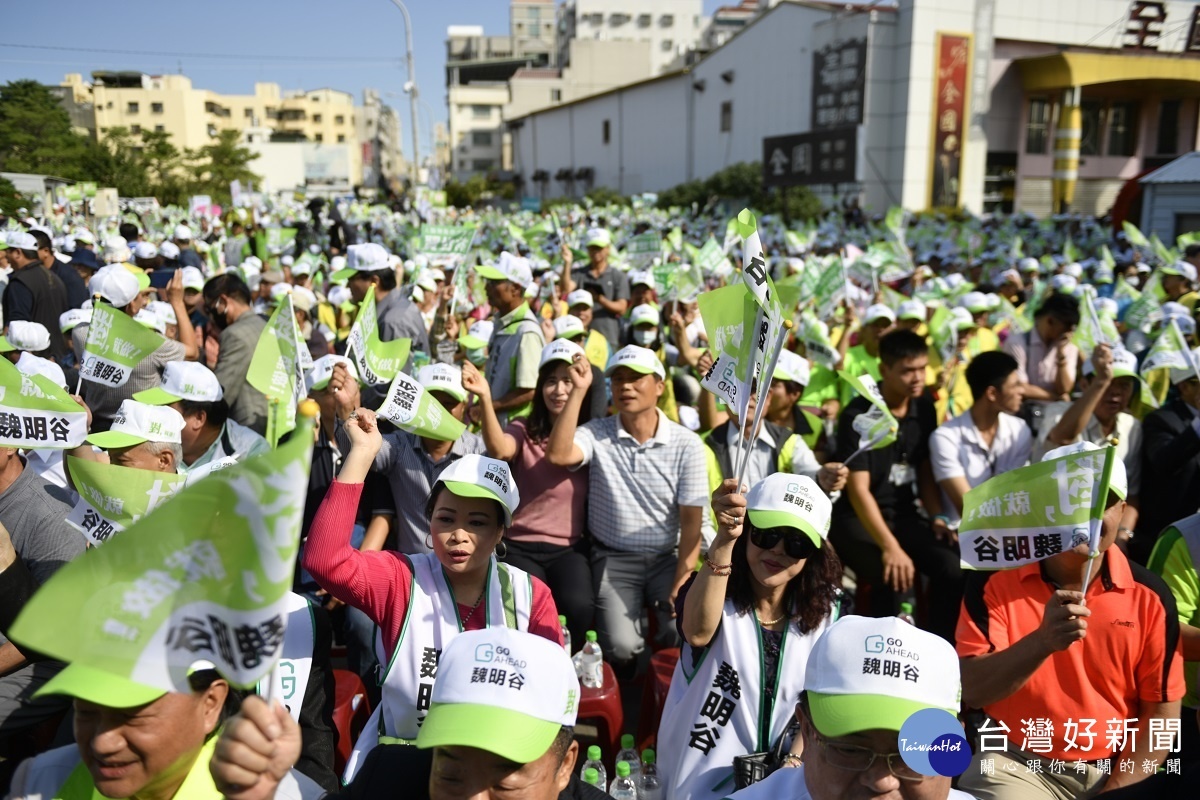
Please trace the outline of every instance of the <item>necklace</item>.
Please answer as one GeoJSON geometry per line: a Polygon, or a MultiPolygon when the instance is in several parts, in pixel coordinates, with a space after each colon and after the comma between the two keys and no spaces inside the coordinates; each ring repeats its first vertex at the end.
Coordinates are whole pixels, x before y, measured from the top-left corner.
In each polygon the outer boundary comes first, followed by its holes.
{"type": "Polygon", "coordinates": [[[759,616],[757,611],[755,611],[756,617],[761,626],[769,626],[774,625],[782,621],[786,618],[786,614],[782,615],[777,618],[773,620],[764,620],[759,616]]]}
{"type": "Polygon", "coordinates": [[[468,623],[477,609],[480,605],[486,591],[486,586],[481,591],[477,599],[464,619],[462,619],[462,629],[465,630],[468,623]]]}

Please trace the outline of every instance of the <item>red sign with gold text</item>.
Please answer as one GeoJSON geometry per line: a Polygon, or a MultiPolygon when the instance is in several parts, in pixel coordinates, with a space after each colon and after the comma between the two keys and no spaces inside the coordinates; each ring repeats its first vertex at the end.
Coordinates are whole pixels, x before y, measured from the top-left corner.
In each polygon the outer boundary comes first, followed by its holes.
{"type": "Polygon", "coordinates": [[[938,33],[935,47],[935,67],[930,203],[930,207],[958,207],[960,203],[960,192],[965,136],[968,123],[965,118],[969,107],[967,94],[970,81],[971,47],[971,35],[944,34],[938,33]]]}

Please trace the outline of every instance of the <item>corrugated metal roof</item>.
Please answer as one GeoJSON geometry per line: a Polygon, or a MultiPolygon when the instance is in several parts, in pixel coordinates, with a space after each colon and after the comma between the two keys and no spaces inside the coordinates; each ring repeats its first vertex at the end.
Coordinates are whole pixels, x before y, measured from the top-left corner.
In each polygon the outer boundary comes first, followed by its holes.
{"type": "Polygon", "coordinates": [[[1138,183],[1145,184],[1192,183],[1200,183],[1200,152],[1192,152],[1182,156],[1143,177],[1138,183]]]}

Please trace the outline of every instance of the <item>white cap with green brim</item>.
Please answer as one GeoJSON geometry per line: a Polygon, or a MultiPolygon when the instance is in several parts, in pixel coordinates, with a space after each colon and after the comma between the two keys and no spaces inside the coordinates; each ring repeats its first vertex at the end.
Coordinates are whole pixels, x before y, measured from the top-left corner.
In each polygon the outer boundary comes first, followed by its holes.
{"type": "Polygon", "coordinates": [[[345,263],[345,269],[340,269],[331,276],[332,281],[340,281],[348,279],[358,272],[379,272],[388,270],[392,268],[387,250],[378,244],[369,242],[368,243],[348,245],[345,263]]]}
{"type": "Polygon", "coordinates": [[[1178,261],[1168,265],[1164,266],[1160,269],[1164,275],[1170,275],[1182,277],[1190,283],[1195,283],[1197,280],[1197,268],[1189,262],[1183,261],[1178,261]]]}
{"type": "Polygon", "coordinates": [[[68,665],[35,693],[35,697],[56,696],[67,696],[84,700],[93,704],[109,708],[123,709],[144,706],[164,696],[168,692],[138,683],[80,662],[68,665]]]}
{"type": "Polygon", "coordinates": [[[576,355],[584,355],[583,349],[577,344],[568,338],[560,338],[546,345],[542,351],[539,364],[539,371],[549,363],[559,361],[572,364],[576,355]]]}
{"type": "Polygon", "coordinates": [[[879,320],[885,319],[890,323],[896,322],[896,315],[888,306],[881,304],[874,304],[867,309],[863,317],[863,325],[870,325],[879,320]]]}
{"type": "Polygon", "coordinates": [[[458,343],[467,349],[471,350],[484,348],[488,345],[494,331],[494,323],[489,320],[480,320],[473,323],[470,327],[468,332],[459,337],[458,343]]]}
{"type": "Polygon", "coordinates": [[[953,327],[956,332],[961,332],[973,329],[977,327],[971,312],[964,308],[960,307],[951,309],[951,314],[947,321],[953,327]]]}
{"type": "Polygon", "coordinates": [[[60,329],[63,333],[67,333],[82,324],[90,324],[92,313],[90,309],[70,309],[60,315],[59,319],[60,329]]]}
{"type": "Polygon", "coordinates": [[[450,464],[438,478],[438,483],[442,483],[456,496],[485,498],[497,500],[504,509],[506,526],[511,526],[512,516],[519,504],[519,491],[512,477],[509,465],[503,461],[485,456],[470,454],[450,464]]]}
{"type": "Polygon", "coordinates": [[[462,373],[460,368],[452,365],[438,362],[425,365],[418,370],[416,377],[417,381],[428,391],[436,391],[448,394],[460,402],[464,401],[467,396],[467,392],[462,383],[462,373]]]}
{"type": "Polygon", "coordinates": [[[141,403],[152,405],[169,405],[176,402],[183,401],[206,403],[220,401],[223,397],[223,389],[215,374],[202,363],[186,361],[173,361],[166,364],[163,371],[162,384],[157,387],[135,393],[133,399],[141,403]]]}
{"type": "MultiPolygon", "coordinates": [[[[1126,499],[1128,491],[1128,483],[1126,467],[1122,458],[1114,453],[1112,471],[1110,477],[1109,490],[1122,500],[1126,499]]],[[[1104,448],[1088,441],[1082,441],[1056,448],[1045,453],[1040,461],[1044,462],[1068,456],[1086,452],[1101,452],[1104,448]]],[[[1104,461],[1098,460],[1098,469],[1102,469],[1104,461]]]]}
{"type": "Polygon", "coordinates": [[[605,370],[605,376],[610,377],[618,368],[626,367],[636,372],[644,374],[654,374],[665,381],[665,371],[661,361],[654,352],[646,348],[633,345],[627,345],[612,356],[605,370]]]}
{"type": "Polygon", "coordinates": [[[810,366],[807,360],[797,354],[787,350],[781,350],[779,356],[773,376],[774,379],[794,382],[806,387],[810,380],[811,373],[810,366]]]}
{"type": "Polygon", "coordinates": [[[423,749],[439,747],[466,747],[484,750],[512,763],[527,764],[542,758],[550,749],[562,728],[575,726],[581,689],[570,657],[557,643],[528,632],[502,627],[493,627],[458,634],[447,644],[440,657],[429,710],[417,736],[416,747],[423,749]],[[493,680],[481,679],[484,673],[493,680]]]}
{"type": "Polygon", "coordinates": [[[953,715],[959,714],[961,699],[959,659],[952,645],[944,639],[894,617],[874,618],[849,615],[832,624],[817,641],[809,655],[804,680],[809,709],[815,729],[825,737],[835,738],[870,730],[899,731],[912,713],[931,708],[942,709],[953,715]],[[888,671],[859,668],[869,659],[886,659],[895,663],[895,667],[888,671]]]}
{"type": "Polygon", "coordinates": [[[310,392],[323,390],[327,387],[332,376],[334,368],[337,364],[344,364],[351,377],[358,378],[356,367],[353,361],[341,355],[328,354],[315,360],[311,368],[307,371],[305,376],[306,390],[310,392]]]}
{"type": "Polygon", "coordinates": [[[988,311],[990,305],[986,295],[984,293],[976,291],[971,291],[963,295],[958,302],[958,307],[965,309],[972,314],[976,314],[988,311]]]}
{"type": "Polygon", "coordinates": [[[586,290],[581,289],[577,289],[567,294],[567,299],[568,308],[574,308],[577,306],[585,306],[588,308],[594,308],[594,299],[591,293],[586,290]]]}
{"type": "Polygon", "coordinates": [[[573,315],[565,315],[554,320],[553,324],[554,326],[556,337],[560,339],[573,339],[585,335],[587,331],[582,321],[577,317],[573,315]]]}
{"type": "Polygon", "coordinates": [[[476,273],[486,280],[503,281],[509,281],[524,289],[530,285],[533,281],[532,271],[528,259],[503,250],[495,265],[482,265],[476,268],[476,273]]]}
{"type": "Polygon", "coordinates": [[[926,317],[926,306],[921,300],[907,300],[900,304],[897,311],[897,317],[901,320],[914,320],[925,321],[926,317]]]}
{"type": "Polygon", "coordinates": [[[1032,273],[1037,273],[1041,271],[1041,264],[1036,258],[1030,257],[1024,257],[1018,263],[1018,268],[1021,272],[1032,273]]]}
{"type": "Polygon", "coordinates": [[[587,230],[585,238],[585,247],[607,247],[611,245],[612,239],[610,232],[604,228],[595,227],[587,230]]]}
{"type": "Polygon", "coordinates": [[[133,316],[133,320],[139,324],[161,335],[165,333],[166,327],[166,322],[157,314],[148,308],[142,308],[133,316]]]}
{"type": "Polygon", "coordinates": [[[819,549],[829,533],[832,508],[832,502],[811,478],[787,473],[775,473],[756,483],[746,496],[748,516],[755,527],[761,529],[784,527],[793,528],[803,532],[819,549]]]}
{"type": "MultiPolygon", "coordinates": [[[[1113,349],[1112,374],[1113,379],[1127,377],[1140,381],[1141,378],[1137,370],[1138,364],[1137,357],[1122,347],[1113,349]]],[[[1084,376],[1092,376],[1095,371],[1093,361],[1090,357],[1084,364],[1082,372],[1084,376]]]]}
{"type": "Polygon", "coordinates": [[[640,286],[645,286],[649,288],[654,289],[656,285],[653,273],[649,270],[635,270],[628,273],[629,283],[631,287],[640,286]]]}
{"type": "Polygon", "coordinates": [[[9,323],[7,332],[4,336],[0,336],[0,352],[22,351],[27,352],[40,352],[50,347],[50,335],[45,326],[40,323],[22,320],[14,320],[9,323]]]}
{"type": "Polygon", "coordinates": [[[1185,354],[1184,361],[1188,365],[1182,368],[1171,367],[1169,372],[1171,385],[1175,385],[1197,377],[1197,373],[1193,366],[1195,364],[1200,364],[1200,348],[1192,349],[1190,360],[1185,354]]]}
{"type": "Polygon", "coordinates": [[[86,438],[87,442],[104,449],[131,447],[146,442],[181,443],[181,432],[185,421],[178,411],[167,406],[155,406],[129,399],[123,401],[114,416],[112,426],[108,431],[93,433],[86,438]]]}
{"type": "Polygon", "coordinates": [[[653,306],[649,304],[643,304],[632,309],[630,316],[630,322],[633,327],[641,325],[651,325],[656,327],[661,323],[661,318],[658,310],[653,306]]]}
{"type": "Polygon", "coordinates": [[[203,290],[205,280],[202,271],[195,267],[186,266],[181,268],[183,288],[186,289],[203,290]]]}

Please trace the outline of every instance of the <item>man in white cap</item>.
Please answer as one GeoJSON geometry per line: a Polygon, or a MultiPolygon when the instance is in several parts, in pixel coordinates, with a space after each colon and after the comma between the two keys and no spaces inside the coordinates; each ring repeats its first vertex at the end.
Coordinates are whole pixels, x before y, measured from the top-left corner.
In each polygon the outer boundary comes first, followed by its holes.
{"type": "Polygon", "coordinates": [[[50,347],[45,355],[59,361],[65,358],[68,352],[67,344],[58,327],[58,318],[70,308],[66,287],[56,275],[42,267],[39,259],[37,242],[32,234],[20,231],[8,234],[6,255],[14,271],[8,276],[8,284],[3,294],[3,320],[7,323],[17,320],[39,322],[50,332],[50,347]]]}
{"type": "MultiPolygon", "coordinates": [[[[525,289],[534,282],[528,259],[503,251],[495,265],[480,265],[476,270],[479,276],[485,279],[488,302],[496,311],[495,325],[488,347],[489,356],[485,369],[485,377],[493,393],[493,405],[502,426],[511,418],[527,414],[537,385],[540,356],[546,343],[539,320],[524,297],[525,289]]],[[[478,422],[480,410],[472,408],[471,419],[478,422]]]]}
{"type": "MultiPolygon", "coordinates": [[[[893,617],[875,618],[847,615],[828,628],[810,652],[804,675],[804,691],[794,711],[803,741],[803,764],[793,755],[784,766],[765,779],[731,795],[731,800],[863,800],[867,798],[903,798],[907,800],[971,800],[971,795],[951,788],[952,776],[919,771],[897,744],[910,717],[919,712],[944,711],[947,724],[955,724],[962,693],[957,659],[953,647],[943,639],[893,617]]],[[[932,740],[913,743],[914,747],[935,745],[932,740]]],[[[966,751],[970,747],[963,738],[958,744],[966,751]]],[[[961,733],[950,728],[945,733],[961,733]]]]}
{"type": "MultiPolygon", "coordinates": [[[[84,380],[83,395],[93,415],[93,430],[105,431],[121,403],[136,393],[159,385],[163,368],[171,361],[194,360],[200,357],[198,339],[184,303],[184,292],[181,273],[176,270],[167,286],[167,296],[176,317],[176,339],[166,339],[147,357],[132,368],[126,383],[118,387],[84,380]]],[[[93,276],[89,289],[107,303],[132,318],[145,306],[145,299],[137,277],[126,265],[108,265],[93,276]]],[[[79,325],[72,332],[73,341],[85,343],[90,325],[79,325]]],[[[82,352],[84,348],[81,343],[77,348],[82,352]]]]}
{"type": "Polygon", "coordinates": [[[596,227],[588,230],[585,241],[588,253],[589,264],[572,270],[574,254],[564,241],[562,249],[563,267],[562,291],[569,294],[578,289],[589,292],[599,307],[595,309],[591,328],[604,335],[613,351],[618,348],[621,332],[621,319],[630,306],[631,288],[626,274],[609,266],[608,262],[612,240],[611,235],[607,229],[596,227]]]}
{"type": "Polygon", "coordinates": [[[37,244],[38,261],[42,266],[61,280],[67,291],[67,300],[69,308],[79,308],[88,298],[87,287],[77,271],[67,263],[57,259],[51,238],[44,230],[36,229],[30,231],[37,244]]]}
{"type": "MultiPolygon", "coordinates": [[[[428,335],[420,309],[397,289],[396,275],[387,251],[380,245],[372,243],[350,245],[347,249],[345,269],[339,271],[332,276],[333,281],[345,276],[353,301],[357,304],[361,303],[369,291],[374,292],[380,339],[386,342],[408,337],[412,343],[410,352],[430,353],[428,335]]],[[[407,371],[412,363],[412,355],[402,370],[407,371]]]]}
{"type": "MultiPolygon", "coordinates": [[[[464,798],[503,797],[512,800],[605,800],[605,791],[581,783],[577,768],[579,744],[574,741],[574,730],[581,695],[574,669],[563,648],[534,634],[503,628],[488,628],[455,635],[441,653],[431,695],[431,706],[417,737],[416,746],[384,745],[374,747],[352,782],[327,800],[392,796],[400,785],[411,800],[460,800],[464,798]]],[[[210,768],[217,787],[228,800],[271,800],[280,795],[277,788],[299,751],[299,729],[286,714],[257,698],[247,698],[240,712],[224,728],[210,768]]]]}
{"type": "Polygon", "coordinates": [[[693,572],[700,551],[702,522],[709,492],[704,445],[695,434],[669,419],[656,405],[664,390],[665,370],[656,353],[631,344],[615,354],[607,369],[617,414],[577,426],[577,419],[592,382],[591,365],[580,355],[571,366],[572,387],[566,405],[555,422],[545,453],[552,464],[573,469],[590,465],[588,519],[593,538],[593,573],[596,590],[597,631],[606,654],[620,674],[631,675],[646,642],[639,609],[649,605],[657,620],[658,645],[674,646],[676,633],[672,618],[675,594],[693,572]]]}
{"type": "MultiPolygon", "coordinates": [[[[1014,569],[975,573],[965,592],[957,632],[957,650],[961,659],[964,707],[982,709],[989,717],[980,730],[983,742],[959,784],[980,799],[1082,797],[1136,783],[1158,767],[1170,753],[1150,731],[1169,730],[1167,723],[1178,718],[1184,687],[1176,605],[1162,579],[1128,559],[1115,544],[1128,488],[1123,461],[1113,458],[1110,489],[1102,519],[1098,559],[1086,588],[1082,583],[1090,546],[1086,540],[1072,549],[1014,569]],[[1051,762],[1068,763],[1071,769],[1052,769],[1051,762]],[[1108,737],[1092,726],[1108,724],[1108,737]],[[1112,720],[1120,720],[1115,737],[1112,720]]],[[[1095,473],[1089,468],[1084,476],[1061,475],[1059,493],[1065,498],[1076,493],[1065,484],[1083,481],[1091,487],[1095,473]]],[[[1083,442],[1046,453],[1045,460],[1102,448],[1083,442]]]]}
{"type": "Polygon", "coordinates": [[[184,423],[182,415],[173,408],[151,405],[130,399],[123,401],[108,430],[89,434],[84,444],[70,451],[70,455],[88,461],[105,461],[91,445],[106,451],[108,463],[144,470],[176,474],[183,459],[181,434],[184,423]]]}
{"type": "Polygon", "coordinates": [[[1197,296],[1195,290],[1197,279],[1197,267],[1189,261],[1183,260],[1161,267],[1161,286],[1166,295],[1167,300],[1182,303],[1190,312],[1195,308],[1197,296]]]}
{"type": "Polygon", "coordinates": [[[589,361],[600,370],[605,369],[614,349],[606,337],[592,326],[594,319],[594,300],[591,293],[583,289],[576,289],[565,296],[569,314],[579,319],[586,334],[580,343],[589,361]]]}
{"type": "Polygon", "coordinates": [[[213,372],[199,362],[177,361],[165,365],[161,386],[135,393],[133,400],[150,405],[168,406],[183,415],[184,423],[181,433],[182,459],[177,466],[181,474],[227,458],[243,459],[270,451],[270,446],[261,435],[229,418],[229,410],[219,381],[213,372]]]}
{"type": "Polygon", "coordinates": [[[230,418],[260,434],[265,434],[267,419],[267,400],[265,395],[246,381],[247,373],[259,339],[266,326],[266,320],[252,311],[250,289],[234,271],[229,271],[208,279],[203,288],[204,307],[210,324],[219,334],[219,351],[213,370],[222,386],[225,400],[230,406],[230,418]]]}
{"type": "MultiPolygon", "coordinates": [[[[881,304],[874,304],[865,311],[859,331],[859,343],[846,350],[841,370],[852,376],[869,375],[877,381],[880,379],[879,360],[879,340],[896,323],[896,315],[888,306],[881,304]]],[[[845,408],[855,396],[854,389],[845,381],[841,381],[840,396],[841,407],[845,408]]]]}
{"type": "Polygon", "coordinates": [[[175,227],[173,237],[175,245],[179,248],[179,263],[183,266],[189,266],[202,269],[204,265],[203,258],[192,248],[192,231],[187,225],[181,224],[175,227]]]}
{"type": "Polygon", "coordinates": [[[1142,475],[1140,516],[1135,539],[1141,552],[1150,546],[1164,528],[1177,520],[1195,513],[1200,507],[1200,424],[1200,380],[1194,366],[1200,363],[1200,351],[1191,351],[1188,367],[1170,369],[1170,378],[1177,396],[1146,416],[1142,423],[1142,475]]]}

